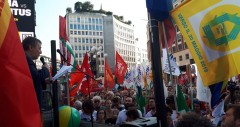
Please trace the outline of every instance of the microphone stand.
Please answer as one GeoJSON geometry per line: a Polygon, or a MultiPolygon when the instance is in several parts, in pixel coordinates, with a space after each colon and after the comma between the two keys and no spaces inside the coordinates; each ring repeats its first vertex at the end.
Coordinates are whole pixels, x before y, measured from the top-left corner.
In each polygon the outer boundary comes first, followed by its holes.
{"type": "MultiPolygon", "coordinates": [[[[79,68],[78,68],[67,61],[63,55],[58,48],[57,51],[60,55],[63,61],[68,64],[72,66],[72,67],[76,69],[82,73],[84,73],[86,75],[87,81],[88,82],[89,77],[96,81],[102,85],[104,85],[102,83],[96,80],[96,79],[85,72],[84,72],[79,68]]],[[[93,127],[93,115],[94,109],[91,113],[91,121],[92,127],[93,127]]],[[[88,91],[89,101],[91,99],[90,96],[90,88],[89,90],[90,86],[89,88],[89,82],[88,84],[88,91]]]]}

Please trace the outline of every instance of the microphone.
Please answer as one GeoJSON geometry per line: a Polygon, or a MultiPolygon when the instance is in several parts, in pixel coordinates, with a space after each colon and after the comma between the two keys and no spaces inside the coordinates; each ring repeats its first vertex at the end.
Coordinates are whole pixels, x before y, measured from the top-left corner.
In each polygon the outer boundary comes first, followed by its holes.
{"type": "Polygon", "coordinates": [[[60,49],[55,50],[59,53],[64,62],[66,62],[67,61],[64,56],[61,52],[60,49]]]}
{"type": "Polygon", "coordinates": [[[44,60],[44,57],[40,57],[40,61],[41,61],[43,65],[46,64],[44,60]]]}

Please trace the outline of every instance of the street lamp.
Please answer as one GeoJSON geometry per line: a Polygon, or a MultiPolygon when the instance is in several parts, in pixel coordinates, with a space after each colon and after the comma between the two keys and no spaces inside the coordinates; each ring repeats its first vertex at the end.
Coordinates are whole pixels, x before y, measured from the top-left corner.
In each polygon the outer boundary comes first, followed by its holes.
{"type": "Polygon", "coordinates": [[[100,62],[99,57],[101,57],[102,50],[103,50],[102,46],[97,47],[93,46],[90,51],[89,54],[90,52],[90,63],[91,69],[93,73],[95,76],[95,78],[98,78],[99,76],[99,66],[100,62]]]}

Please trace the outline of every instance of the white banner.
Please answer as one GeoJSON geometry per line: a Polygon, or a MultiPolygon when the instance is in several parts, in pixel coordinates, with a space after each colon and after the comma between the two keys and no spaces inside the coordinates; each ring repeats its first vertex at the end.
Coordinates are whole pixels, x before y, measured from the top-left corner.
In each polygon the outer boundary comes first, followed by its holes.
{"type": "MultiPolygon", "coordinates": [[[[171,68],[172,75],[179,76],[180,75],[180,71],[178,65],[177,65],[175,60],[174,59],[172,55],[169,56],[171,67],[171,68]]],[[[163,49],[163,69],[165,73],[170,74],[169,63],[167,57],[167,50],[165,49],[163,49]]]]}

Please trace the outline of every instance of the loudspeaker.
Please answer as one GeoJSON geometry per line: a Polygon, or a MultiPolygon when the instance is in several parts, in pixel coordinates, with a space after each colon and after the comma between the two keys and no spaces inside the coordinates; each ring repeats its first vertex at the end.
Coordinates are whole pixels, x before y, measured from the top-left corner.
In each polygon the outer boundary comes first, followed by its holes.
{"type": "Polygon", "coordinates": [[[155,117],[151,117],[147,118],[140,118],[136,120],[130,122],[126,122],[119,126],[122,127],[158,127],[157,122],[157,118],[155,117]]]}

